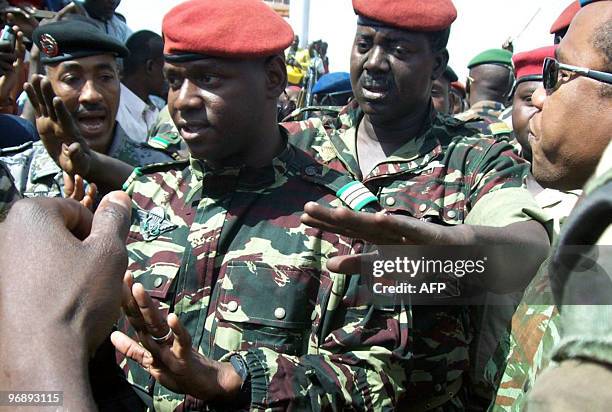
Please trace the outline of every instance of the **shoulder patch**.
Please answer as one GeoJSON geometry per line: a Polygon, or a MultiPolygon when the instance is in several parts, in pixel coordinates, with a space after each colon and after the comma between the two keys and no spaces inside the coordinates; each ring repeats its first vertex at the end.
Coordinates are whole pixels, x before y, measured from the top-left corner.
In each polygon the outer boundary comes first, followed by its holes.
{"type": "Polygon", "coordinates": [[[165,132],[153,136],[148,139],[147,143],[152,147],[159,149],[165,150],[171,145],[176,144],[180,142],[180,137],[177,133],[171,132],[165,132]]]}
{"type": "Polygon", "coordinates": [[[181,164],[187,164],[190,160],[185,159],[183,160],[179,160],[167,162],[160,163],[156,163],[139,167],[134,168],[131,174],[123,185],[121,190],[126,191],[127,189],[137,178],[147,174],[151,174],[168,170],[181,164]]]}
{"type": "Polygon", "coordinates": [[[377,202],[378,201],[377,197],[373,194],[359,181],[353,181],[346,184],[335,193],[347,206],[353,210],[358,211],[362,210],[367,205],[373,202],[377,202]]]}
{"type": "Polygon", "coordinates": [[[356,211],[361,211],[365,209],[368,211],[378,211],[382,209],[377,198],[363,183],[354,180],[349,176],[321,164],[317,163],[312,163],[303,167],[300,173],[303,179],[325,187],[334,193],[349,208],[356,211]]]}

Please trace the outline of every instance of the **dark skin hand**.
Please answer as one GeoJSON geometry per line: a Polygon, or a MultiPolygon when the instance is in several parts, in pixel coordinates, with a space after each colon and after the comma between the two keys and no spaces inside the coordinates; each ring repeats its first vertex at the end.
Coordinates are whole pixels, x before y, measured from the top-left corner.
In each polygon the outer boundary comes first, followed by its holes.
{"type": "Polygon", "coordinates": [[[14,90],[18,80],[19,69],[23,63],[25,56],[25,46],[23,42],[23,33],[20,31],[18,26],[13,26],[16,36],[15,49],[12,51],[0,50],[0,100],[3,101],[8,98],[12,90],[14,90]]]}
{"type": "MultiPolygon", "coordinates": [[[[301,221],[307,225],[349,237],[361,239],[377,245],[500,245],[505,244],[530,245],[530,253],[526,255],[521,263],[522,271],[517,271],[515,265],[510,264],[496,266],[501,270],[495,270],[497,278],[485,277],[481,287],[496,293],[506,293],[524,288],[547,256],[550,244],[545,228],[535,221],[531,221],[514,223],[502,228],[467,225],[460,225],[448,227],[422,221],[408,216],[387,214],[380,212],[375,214],[350,211],[346,208],[327,208],[309,201],[305,206],[301,221]]],[[[363,266],[361,255],[335,257],[328,261],[328,267],[332,272],[347,273],[358,273],[363,266]]]]}
{"type": "Polygon", "coordinates": [[[138,333],[139,343],[121,332],[113,332],[110,339],[118,351],[138,363],[145,369],[163,386],[175,392],[188,394],[205,401],[230,401],[237,396],[242,382],[239,376],[229,362],[217,362],[205,357],[192,348],[192,338],[175,314],[171,314],[165,319],[154,301],[139,283],[134,284],[131,273],[127,271],[123,282],[122,303],[124,311],[130,323],[138,333]],[[154,336],[160,338],[166,336],[170,330],[172,332],[167,341],[157,342],[151,338],[154,336]]]}
{"type": "Polygon", "coordinates": [[[125,245],[130,219],[130,199],[124,192],[114,192],[103,198],[95,215],[79,203],[70,199],[44,198],[20,200],[13,205],[5,221],[0,224],[0,266],[2,274],[0,278],[0,315],[2,319],[0,323],[0,391],[33,390],[64,391],[63,406],[68,410],[94,410],[87,375],[87,361],[109,333],[120,312],[121,294],[121,279],[127,265],[127,253],[125,245]]]}
{"type": "Polygon", "coordinates": [[[118,190],[129,176],[133,170],[131,166],[121,161],[99,153],[91,149],[80,133],[76,125],[64,103],[54,92],[50,82],[45,76],[33,75],[29,83],[23,85],[36,114],[36,124],[41,140],[48,152],[61,169],[71,175],[78,174],[91,182],[96,182],[103,193],[112,190],[118,190]]]}
{"type": "Polygon", "coordinates": [[[81,176],[77,175],[71,176],[65,172],[63,173],[64,185],[64,191],[65,197],[78,201],[84,206],[90,210],[92,210],[97,193],[97,187],[93,182],[85,187],[85,182],[81,176]]]}

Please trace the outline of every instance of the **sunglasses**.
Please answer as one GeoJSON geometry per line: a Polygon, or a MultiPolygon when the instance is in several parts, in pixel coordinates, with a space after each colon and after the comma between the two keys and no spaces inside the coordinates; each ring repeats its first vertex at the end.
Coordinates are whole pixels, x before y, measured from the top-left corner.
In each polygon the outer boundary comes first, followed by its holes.
{"type": "Polygon", "coordinates": [[[583,76],[603,82],[608,84],[612,84],[612,74],[610,73],[593,70],[586,68],[563,64],[552,58],[547,57],[544,61],[543,68],[543,83],[544,87],[547,91],[551,91],[555,89],[557,85],[559,77],[559,71],[564,70],[576,73],[583,76]]]}

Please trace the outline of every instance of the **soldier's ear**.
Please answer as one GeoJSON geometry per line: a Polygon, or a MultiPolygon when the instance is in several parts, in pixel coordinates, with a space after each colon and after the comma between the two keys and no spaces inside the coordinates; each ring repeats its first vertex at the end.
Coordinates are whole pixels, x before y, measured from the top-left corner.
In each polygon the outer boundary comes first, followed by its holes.
{"type": "Polygon", "coordinates": [[[274,55],[265,59],[265,70],[267,82],[266,83],[266,88],[267,96],[272,99],[277,99],[284,91],[287,86],[287,74],[284,56],[278,55],[274,55]]]}
{"type": "Polygon", "coordinates": [[[440,78],[446,69],[449,60],[449,56],[448,52],[446,48],[445,49],[435,52],[434,58],[434,62],[431,79],[434,80],[440,78]]]}

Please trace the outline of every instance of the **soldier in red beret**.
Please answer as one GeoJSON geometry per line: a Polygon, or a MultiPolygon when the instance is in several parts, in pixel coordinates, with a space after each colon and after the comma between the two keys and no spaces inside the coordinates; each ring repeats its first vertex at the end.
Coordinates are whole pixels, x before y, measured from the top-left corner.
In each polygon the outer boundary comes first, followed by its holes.
{"type": "MultiPolygon", "coordinates": [[[[549,249],[549,237],[543,224],[538,221],[540,210],[522,183],[530,166],[515,154],[510,143],[481,134],[468,122],[435,113],[431,98],[432,82],[443,74],[448,62],[447,41],[457,11],[450,0],[353,0],[353,6],[359,20],[351,55],[351,80],[355,100],[343,109],[337,118],[327,122],[314,119],[285,125],[292,134],[293,140],[327,166],[347,173],[359,180],[373,193],[377,193],[388,213],[374,215],[343,210],[329,210],[313,204],[306,205],[303,221],[311,225],[353,235],[377,244],[430,245],[493,245],[497,244],[530,245],[531,251],[525,255],[520,269],[509,263],[500,264],[495,273],[473,288],[473,292],[495,300],[491,292],[503,293],[521,291],[537,270],[549,249]]],[[[490,316],[496,308],[476,308],[474,317],[467,306],[422,306],[412,306],[409,348],[414,360],[404,398],[398,406],[398,410],[463,410],[469,404],[480,404],[483,410],[490,403],[495,389],[484,382],[484,367],[498,342],[495,332],[506,327],[490,316]],[[495,326],[491,332],[482,327],[489,322],[495,326]],[[479,333],[473,339],[473,328],[479,333]]],[[[359,257],[341,257],[329,263],[338,270],[350,271],[359,268],[359,257]]],[[[461,292],[466,294],[470,287],[465,283],[461,292]]]]}
{"type": "Polygon", "coordinates": [[[138,168],[123,186],[133,200],[132,223],[128,244],[130,274],[125,277],[124,309],[131,325],[110,336],[115,346],[127,359],[130,380],[142,388],[150,407],[158,411],[193,410],[392,410],[407,379],[407,317],[396,310],[378,310],[362,296],[364,277],[331,273],[324,263],[333,256],[355,253],[362,244],[350,238],[307,226],[299,221],[307,201],[329,207],[345,205],[355,210],[380,211],[376,197],[361,184],[343,174],[323,166],[287,141],[287,133],[277,123],[276,101],[288,83],[283,51],[295,38],[289,25],[261,0],[190,0],[172,9],[163,20],[165,71],[169,84],[168,110],[191,155],[187,160],[138,168]]]}
{"type": "Polygon", "coordinates": [[[521,146],[521,155],[527,160],[531,161],[531,148],[528,139],[529,132],[528,127],[529,119],[538,111],[531,102],[533,93],[542,83],[542,68],[545,57],[554,57],[555,46],[548,46],[516,54],[512,58],[515,69],[516,82],[514,87],[512,121],[514,134],[521,146]]]}
{"type": "Polygon", "coordinates": [[[562,39],[565,35],[568,29],[571,22],[580,9],[580,2],[577,0],[575,0],[567,6],[551,26],[550,33],[554,35],[554,44],[559,44],[562,39]]]}

